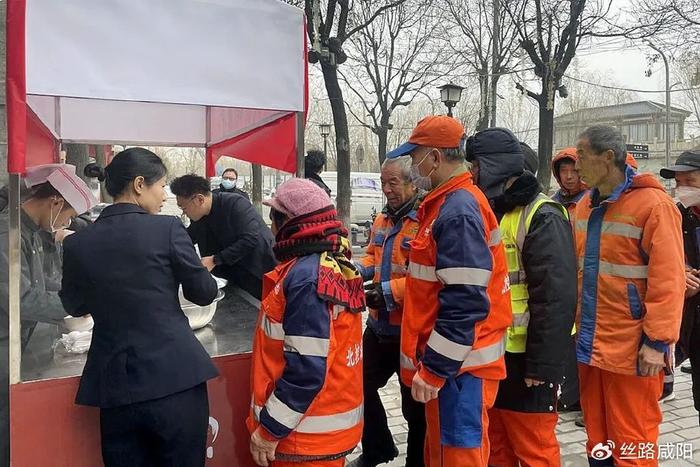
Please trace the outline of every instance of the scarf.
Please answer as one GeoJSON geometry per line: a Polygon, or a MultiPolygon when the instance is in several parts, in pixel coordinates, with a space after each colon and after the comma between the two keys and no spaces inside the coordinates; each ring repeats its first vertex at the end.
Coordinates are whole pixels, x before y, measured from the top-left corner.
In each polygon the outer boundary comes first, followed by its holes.
{"type": "Polygon", "coordinates": [[[395,210],[393,209],[387,204],[384,210],[384,213],[389,216],[393,223],[395,225],[412,210],[414,209],[418,198],[417,194],[411,198],[411,199],[395,210]]]}
{"type": "Polygon", "coordinates": [[[320,210],[292,219],[283,225],[276,235],[276,242],[273,248],[275,255],[280,262],[295,258],[320,253],[319,271],[317,283],[317,292],[320,298],[340,306],[349,308],[352,313],[364,311],[365,303],[362,278],[351,260],[351,246],[347,237],[348,231],[337,218],[336,211],[332,205],[320,210]]]}
{"type": "Polygon", "coordinates": [[[504,193],[490,200],[490,203],[499,221],[507,213],[519,206],[526,206],[541,192],[541,188],[536,178],[532,173],[526,171],[514,181],[512,185],[505,190],[504,193]]]}

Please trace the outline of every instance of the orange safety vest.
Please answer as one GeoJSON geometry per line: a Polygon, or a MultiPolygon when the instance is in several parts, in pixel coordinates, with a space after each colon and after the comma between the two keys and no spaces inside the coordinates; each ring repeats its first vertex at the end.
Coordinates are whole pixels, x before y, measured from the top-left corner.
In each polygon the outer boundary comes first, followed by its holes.
{"type": "Polygon", "coordinates": [[[637,174],[628,166],[625,182],[618,186],[610,197],[592,206],[599,193],[594,189],[578,203],[575,213],[575,236],[578,261],[579,306],[576,319],[577,335],[577,358],[579,362],[622,374],[637,375],[637,358],[640,345],[646,344],[660,351],[666,350],[678,337],[685,292],[684,257],[680,215],[676,206],[652,174],[637,174]]]}
{"type": "Polygon", "coordinates": [[[511,304],[505,251],[500,237],[499,224],[484,195],[474,184],[470,173],[466,172],[453,177],[429,193],[418,209],[419,230],[409,253],[409,274],[406,280],[401,337],[401,380],[410,387],[417,369],[425,381],[437,387],[443,386],[444,378],[467,372],[484,379],[503,379],[505,375],[504,355],[506,330],[512,321],[511,304]],[[439,251],[435,227],[445,224],[440,240],[444,251],[439,251]],[[424,360],[428,357],[435,361],[434,367],[427,367],[424,360]],[[473,255],[473,251],[480,253],[464,262],[459,256],[473,255]],[[455,219],[462,228],[451,228],[455,219]],[[477,301],[483,310],[472,309],[477,301]],[[479,320],[471,319],[478,314],[479,320]]]}
{"type": "Polygon", "coordinates": [[[381,310],[369,309],[368,325],[379,335],[388,336],[394,335],[399,336],[405,289],[405,279],[408,269],[408,257],[410,249],[409,243],[416,235],[418,226],[416,210],[412,210],[395,226],[388,214],[380,214],[374,221],[366,254],[359,262],[359,268],[364,279],[382,283],[387,310],[381,310]]]}
{"type": "MultiPolygon", "coordinates": [[[[285,289],[290,288],[290,279],[314,283],[307,291],[315,294],[315,281],[308,278],[319,272],[308,264],[318,264],[318,256],[298,258],[280,264],[263,278],[263,298],[253,344],[251,376],[252,392],[251,410],[246,423],[251,434],[258,428],[263,410],[271,424],[279,424],[292,430],[279,443],[276,453],[289,456],[325,456],[346,453],[354,449],[361,439],[363,426],[363,401],[362,382],[362,313],[352,313],[346,308],[323,301],[330,323],[326,339],[304,335],[305,325],[297,326],[293,336],[289,334],[294,324],[285,320],[285,313],[289,313],[288,302],[293,297],[285,297],[285,289]],[[279,383],[287,367],[304,355],[325,357],[325,375],[321,375],[322,385],[305,413],[298,412],[292,407],[293,394],[288,401],[278,395],[279,383]],[[292,270],[303,262],[306,269],[292,270]]],[[[309,379],[316,379],[318,375],[310,376],[316,368],[297,362],[296,375],[303,374],[309,379]]],[[[295,390],[294,384],[284,386],[289,391],[295,390]]]]}

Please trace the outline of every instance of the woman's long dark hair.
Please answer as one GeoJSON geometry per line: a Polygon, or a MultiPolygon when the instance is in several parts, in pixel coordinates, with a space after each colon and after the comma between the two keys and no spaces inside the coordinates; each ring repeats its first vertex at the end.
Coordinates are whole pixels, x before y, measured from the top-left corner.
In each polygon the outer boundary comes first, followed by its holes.
{"type": "Polygon", "coordinates": [[[104,168],[91,169],[99,180],[105,182],[107,191],[112,197],[116,197],[123,193],[128,185],[137,177],[143,177],[146,185],[152,185],[165,176],[167,172],[167,170],[162,160],[154,153],[144,148],[138,147],[134,147],[122,151],[116,155],[108,166],[104,168]]]}

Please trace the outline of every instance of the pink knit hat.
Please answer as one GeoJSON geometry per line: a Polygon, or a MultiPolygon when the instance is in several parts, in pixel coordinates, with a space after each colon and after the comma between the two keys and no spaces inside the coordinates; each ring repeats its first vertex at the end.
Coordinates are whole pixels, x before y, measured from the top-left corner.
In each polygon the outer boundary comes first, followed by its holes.
{"type": "Polygon", "coordinates": [[[314,212],[332,205],[332,201],[324,190],[313,182],[309,180],[300,178],[292,178],[279,185],[273,198],[264,200],[263,204],[272,208],[284,214],[290,219],[314,212]]]}

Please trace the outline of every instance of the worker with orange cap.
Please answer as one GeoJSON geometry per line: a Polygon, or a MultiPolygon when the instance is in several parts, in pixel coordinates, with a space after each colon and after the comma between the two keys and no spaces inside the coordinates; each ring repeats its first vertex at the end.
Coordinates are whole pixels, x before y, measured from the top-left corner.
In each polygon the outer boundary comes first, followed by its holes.
{"type": "Polygon", "coordinates": [[[429,192],[417,211],[418,231],[410,246],[408,273],[406,278],[401,336],[400,368],[402,382],[410,387],[414,400],[426,403],[426,425],[425,464],[430,467],[486,467],[489,455],[488,412],[495,400],[499,380],[505,377],[505,332],[512,320],[506,260],[497,220],[485,196],[474,183],[465,163],[466,140],[463,125],[449,116],[429,116],[420,121],[407,142],[387,155],[389,159],[411,154],[413,185],[429,192]]]}

